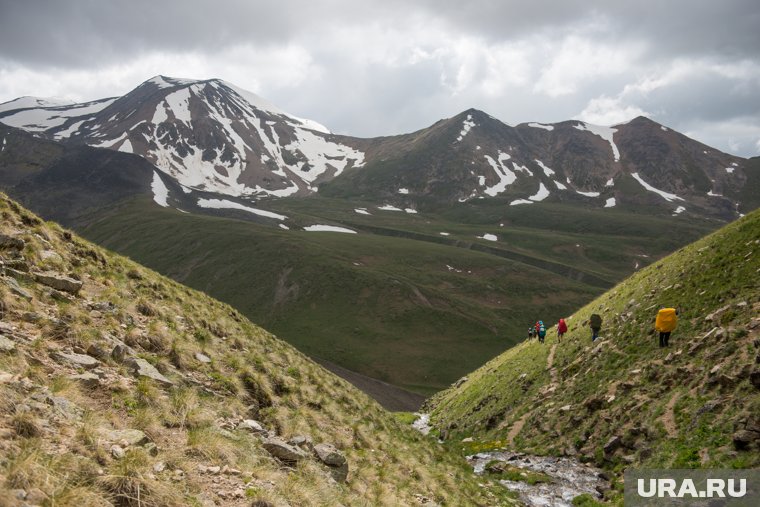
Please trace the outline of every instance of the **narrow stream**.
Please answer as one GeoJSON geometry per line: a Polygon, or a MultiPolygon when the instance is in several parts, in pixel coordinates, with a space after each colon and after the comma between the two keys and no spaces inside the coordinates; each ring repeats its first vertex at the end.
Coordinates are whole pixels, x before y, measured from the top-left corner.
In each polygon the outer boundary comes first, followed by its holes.
{"type": "Polygon", "coordinates": [[[495,451],[482,453],[466,457],[473,467],[474,474],[483,474],[487,464],[493,461],[500,461],[518,468],[543,473],[551,478],[551,482],[532,485],[521,481],[500,480],[499,482],[508,489],[519,493],[521,499],[526,505],[531,506],[572,507],[572,498],[587,493],[596,499],[601,497],[597,488],[602,489],[608,486],[606,481],[600,477],[602,471],[573,459],[567,458],[536,456],[506,451],[495,451]]]}
{"type": "MultiPolygon", "coordinates": [[[[571,458],[566,458],[530,455],[503,450],[480,453],[466,457],[477,476],[486,473],[486,466],[493,461],[498,461],[523,470],[544,474],[550,478],[552,482],[543,482],[532,485],[523,481],[499,480],[500,484],[510,490],[518,493],[522,502],[531,507],[572,507],[572,499],[583,494],[589,494],[595,498],[601,498],[600,490],[608,488],[608,482],[601,477],[602,471],[571,458]]],[[[417,418],[411,426],[427,436],[431,428],[428,414],[419,413],[417,418]]]]}

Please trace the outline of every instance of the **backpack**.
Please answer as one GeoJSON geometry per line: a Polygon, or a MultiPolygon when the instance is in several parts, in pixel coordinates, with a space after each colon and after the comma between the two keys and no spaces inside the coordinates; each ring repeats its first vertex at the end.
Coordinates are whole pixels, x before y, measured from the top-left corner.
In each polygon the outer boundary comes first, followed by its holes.
{"type": "Polygon", "coordinates": [[[590,327],[595,328],[601,328],[602,322],[602,317],[597,314],[592,314],[590,318],[590,327]]]}
{"type": "Polygon", "coordinates": [[[566,323],[564,319],[560,319],[558,325],[558,332],[562,334],[566,333],[568,329],[566,323]]]}
{"type": "Polygon", "coordinates": [[[546,329],[544,325],[542,324],[540,324],[538,332],[538,336],[542,338],[544,338],[546,334],[546,329]]]}
{"type": "Polygon", "coordinates": [[[676,327],[678,318],[676,312],[675,308],[664,308],[659,310],[656,319],[655,325],[655,329],[660,332],[669,332],[673,331],[676,327]]]}

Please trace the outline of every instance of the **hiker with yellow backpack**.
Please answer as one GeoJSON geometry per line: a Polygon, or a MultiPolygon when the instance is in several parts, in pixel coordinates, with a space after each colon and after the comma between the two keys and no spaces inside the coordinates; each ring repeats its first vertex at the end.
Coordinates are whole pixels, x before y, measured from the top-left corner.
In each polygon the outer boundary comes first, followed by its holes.
{"type": "Polygon", "coordinates": [[[659,332],[659,348],[669,347],[669,338],[672,331],[676,329],[678,318],[678,310],[674,308],[663,308],[658,311],[655,323],[655,330],[659,332]]]}

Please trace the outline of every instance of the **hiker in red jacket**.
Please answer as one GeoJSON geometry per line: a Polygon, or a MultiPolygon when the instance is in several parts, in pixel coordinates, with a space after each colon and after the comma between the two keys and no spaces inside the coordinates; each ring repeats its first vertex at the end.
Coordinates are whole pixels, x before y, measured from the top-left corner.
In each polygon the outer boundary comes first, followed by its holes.
{"type": "Polygon", "coordinates": [[[557,327],[558,338],[558,342],[560,342],[562,337],[568,330],[568,328],[564,319],[560,317],[557,327]]]}

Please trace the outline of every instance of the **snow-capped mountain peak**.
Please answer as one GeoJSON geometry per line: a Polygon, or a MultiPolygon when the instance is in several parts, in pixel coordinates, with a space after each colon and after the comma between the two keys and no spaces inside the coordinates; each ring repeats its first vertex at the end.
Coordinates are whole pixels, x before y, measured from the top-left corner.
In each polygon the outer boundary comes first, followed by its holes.
{"type": "Polygon", "coordinates": [[[26,102],[26,108],[15,108],[0,116],[1,122],[53,138],[138,154],[175,179],[186,188],[237,196],[284,196],[313,192],[320,181],[340,174],[344,169],[362,165],[365,156],[362,152],[332,140],[329,130],[321,124],[286,113],[257,95],[220,79],[194,80],[155,76],[122,97],[92,103],[53,107],[26,102]]]}

